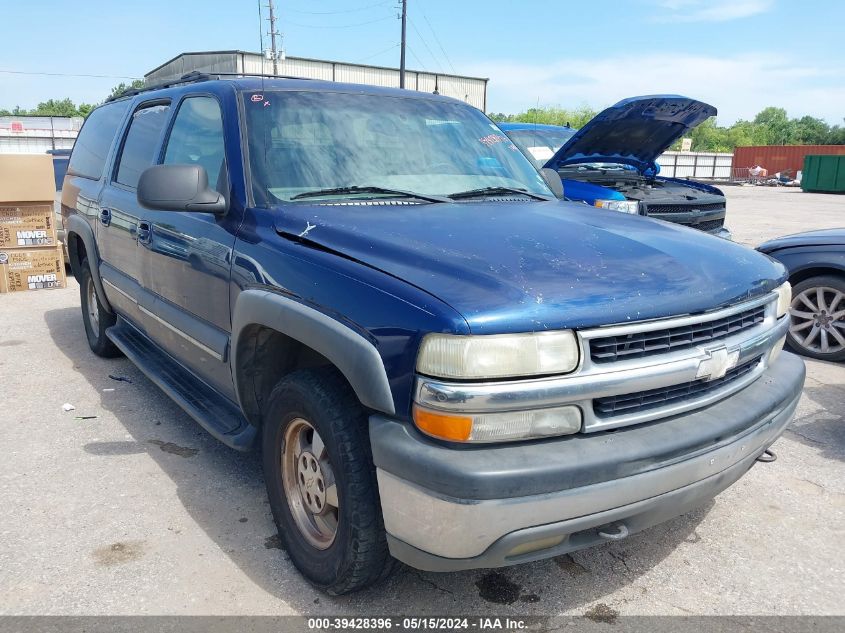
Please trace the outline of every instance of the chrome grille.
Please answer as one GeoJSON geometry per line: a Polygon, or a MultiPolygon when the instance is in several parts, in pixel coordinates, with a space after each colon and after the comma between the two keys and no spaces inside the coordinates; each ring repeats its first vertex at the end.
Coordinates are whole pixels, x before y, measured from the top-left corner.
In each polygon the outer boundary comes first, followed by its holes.
{"type": "Polygon", "coordinates": [[[717,319],[679,327],[666,328],[605,337],[598,337],[590,340],[590,357],[594,363],[609,363],[632,358],[640,358],[678,350],[690,349],[695,346],[720,340],[762,323],[765,317],[765,306],[761,305],[751,309],[717,319]]]}
{"type": "Polygon", "coordinates": [[[759,356],[726,372],[724,376],[718,379],[708,381],[703,379],[665,387],[632,393],[593,399],[593,408],[596,415],[605,418],[621,415],[635,413],[705,396],[719,389],[752,371],[762,358],[759,356]]]}

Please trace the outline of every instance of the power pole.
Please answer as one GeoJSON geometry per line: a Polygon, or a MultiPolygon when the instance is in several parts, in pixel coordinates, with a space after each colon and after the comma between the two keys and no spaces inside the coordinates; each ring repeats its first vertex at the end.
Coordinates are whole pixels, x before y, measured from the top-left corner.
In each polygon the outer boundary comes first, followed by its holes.
{"type": "Polygon", "coordinates": [[[407,0],[401,0],[401,36],[400,59],[400,67],[399,88],[405,88],[406,45],[406,31],[407,9],[407,0]]]}
{"type": "Polygon", "coordinates": [[[270,30],[269,34],[271,38],[271,52],[273,64],[273,74],[274,76],[278,75],[278,54],[277,50],[276,37],[279,33],[276,28],[276,17],[274,11],[274,5],[273,0],[268,0],[270,30]]]}

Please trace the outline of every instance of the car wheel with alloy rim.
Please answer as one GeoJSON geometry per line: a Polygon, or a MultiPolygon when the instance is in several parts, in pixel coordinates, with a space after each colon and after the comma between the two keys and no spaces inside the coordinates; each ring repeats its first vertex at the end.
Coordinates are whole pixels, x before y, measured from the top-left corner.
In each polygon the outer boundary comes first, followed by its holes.
{"type": "Polygon", "coordinates": [[[845,279],[831,275],[808,278],[794,286],[790,312],[790,326],[787,342],[791,349],[801,354],[821,360],[838,361],[845,360],[845,279]]]}

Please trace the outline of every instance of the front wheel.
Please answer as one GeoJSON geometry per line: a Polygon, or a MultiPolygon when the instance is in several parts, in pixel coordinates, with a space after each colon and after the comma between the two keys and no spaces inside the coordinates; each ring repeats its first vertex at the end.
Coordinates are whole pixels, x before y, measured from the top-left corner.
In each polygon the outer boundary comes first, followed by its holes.
{"type": "Polygon", "coordinates": [[[831,361],[845,361],[845,278],[831,275],[808,278],[794,286],[790,312],[790,327],[787,339],[788,346],[798,353],[817,359],[831,361]]]}
{"type": "Polygon", "coordinates": [[[394,563],[388,552],[381,514],[376,478],[369,445],[367,414],[341,375],[333,370],[302,370],[285,377],[274,389],[265,407],[262,437],[262,460],[270,504],[280,535],[293,563],[308,580],[328,593],[338,595],[358,590],[376,582],[388,574],[394,563]]]}
{"type": "Polygon", "coordinates": [[[111,358],[121,355],[120,351],[106,335],[106,330],[115,324],[116,320],[115,316],[104,309],[99,300],[87,259],[84,259],[81,264],[80,297],[84,327],[91,350],[100,357],[111,358]]]}

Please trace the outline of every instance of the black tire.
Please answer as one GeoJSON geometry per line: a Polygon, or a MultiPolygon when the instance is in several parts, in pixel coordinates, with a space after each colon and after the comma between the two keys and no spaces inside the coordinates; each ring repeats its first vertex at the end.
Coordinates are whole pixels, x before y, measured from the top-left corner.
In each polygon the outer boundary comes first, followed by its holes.
{"type": "MultiPolygon", "coordinates": [[[[822,289],[825,300],[830,304],[838,292],[845,296],[845,278],[834,275],[823,275],[809,278],[796,284],[792,290],[792,304],[790,329],[786,342],[788,348],[799,354],[821,360],[837,362],[845,360],[845,346],[836,337],[845,338],[845,298],[840,297],[833,313],[816,305],[817,311],[811,310],[809,306],[801,301],[799,297],[804,293],[809,293],[811,303],[818,304],[818,300],[812,300],[818,289],[822,289]],[[831,351],[826,353],[821,349],[821,333],[823,329],[831,351]],[[818,334],[807,344],[807,335],[815,328],[810,324],[811,320],[815,325],[820,325],[818,334]],[[831,315],[839,317],[831,321],[831,315]],[[808,316],[813,314],[815,318],[808,316]]],[[[830,308],[829,304],[823,308],[830,308]]]]}
{"type": "Polygon", "coordinates": [[[283,378],[272,392],[263,411],[262,448],[263,469],[271,508],[281,539],[294,565],[311,583],[331,595],[339,595],[362,589],[387,577],[394,567],[395,561],[388,552],[374,467],[369,443],[367,414],[341,375],[334,369],[299,370],[283,378]],[[333,541],[322,549],[311,544],[298,524],[285,492],[282,461],[286,434],[290,436],[289,426],[300,424],[305,420],[321,437],[337,489],[336,530],[333,541]]]}
{"type": "Polygon", "coordinates": [[[92,351],[98,356],[106,358],[113,358],[121,355],[120,350],[107,338],[105,331],[116,323],[116,317],[105,310],[101,304],[95,290],[87,258],[81,262],[80,295],[83,321],[89,345],[92,351]]]}

